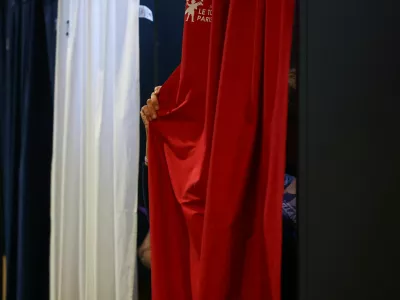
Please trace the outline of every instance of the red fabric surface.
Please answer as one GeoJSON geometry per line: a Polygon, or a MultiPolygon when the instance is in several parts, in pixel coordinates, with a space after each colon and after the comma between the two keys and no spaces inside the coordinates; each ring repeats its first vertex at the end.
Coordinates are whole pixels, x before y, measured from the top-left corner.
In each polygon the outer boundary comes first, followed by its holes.
{"type": "Polygon", "coordinates": [[[149,126],[149,182],[152,255],[152,290],[154,300],[280,300],[282,202],[284,173],[288,78],[294,0],[205,0],[194,10],[189,7],[198,1],[188,0],[181,65],[161,88],[159,118],[149,126]]]}

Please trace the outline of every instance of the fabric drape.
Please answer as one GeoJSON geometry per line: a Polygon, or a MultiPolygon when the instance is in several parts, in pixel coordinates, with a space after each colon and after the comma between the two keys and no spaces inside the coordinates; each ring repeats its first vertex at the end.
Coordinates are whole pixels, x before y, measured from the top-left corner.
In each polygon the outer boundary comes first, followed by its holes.
{"type": "MultiPolygon", "coordinates": [[[[1,258],[0,265],[0,294],[2,298],[6,298],[3,294],[3,273],[4,271],[3,260],[5,260],[5,249],[4,226],[4,208],[3,177],[4,170],[3,163],[3,152],[4,122],[5,101],[0,101],[0,254],[1,258]]],[[[5,99],[5,45],[0,46],[0,99],[5,99]]],[[[3,0],[0,4],[0,44],[5,42],[5,6],[3,0]]]]}
{"type": "Polygon", "coordinates": [[[139,0],[109,0],[65,1],[61,0],[59,6],[55,88],[54,139],[52,174],[51,219],[52,232],[51,239],[51,300],[107,300],[111,299],[126,300],[136,299],[137,294],[134,276],[136,265],[137,191],[139,152],[139,107],[140,103],[139,80],[139,0]]]}
{"type": "Polygon", "coordinates": [[[56,10],[47,10],[58,5],[56,0],[34,0],[16,1],[6,0],[0,4],[1,10],[0,25],[2,29],[0,57],[0,82],[1,156],[2,179],[4,207],[5,251],[7,270],[6,275],[7,299],[48,299],[49,293],[50,193],[50,172],[52,145],[53,105],[52,82],[50,73],[54,71],[54,62],[51,58],[55,51],[54,37],[56,33],[55,28],[56,10]],[[52,19],[54,22],[45,22],[52,19]]]}
{"type": "Polygon", "coordinates": [[[161,88],[159,119],[150,125],[149,154],[149,178],[152,260],[153,300],[181,299],[206,300],[236,299],[245,300],[280,300],[281,285],[282,199],[284,183],[288,77],[294,4],[293,0],[206,0],[202,1],[187,1],[181,65],[161,88]]]}

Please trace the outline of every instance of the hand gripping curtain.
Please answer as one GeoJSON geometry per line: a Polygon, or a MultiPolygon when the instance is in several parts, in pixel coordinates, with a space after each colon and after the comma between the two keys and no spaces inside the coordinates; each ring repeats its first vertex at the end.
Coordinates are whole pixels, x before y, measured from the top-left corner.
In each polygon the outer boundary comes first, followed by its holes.
{"type": "Polygon", "coordinates": [[[151,124],[149,134],[149,169],[153,300],[160,300],[251,300],[280,300],[282,222],[282,203],[284,176],[287,103],[287,88],[294,4],[293,0],[212,0],[190,1],[186,5],[182,63],[161,89],[159,119],[151,124]]]}
{"type": "Polygon", "coordinates": [[[55,88],[54,145],[52,170],[51,221],[51,300],[129,300],[137,298],[134,288],[134,274],[136,267],[136,225],[139,137],[139,39],[138,34],[139,0],[60,0],[59,7],[55,88]]]}

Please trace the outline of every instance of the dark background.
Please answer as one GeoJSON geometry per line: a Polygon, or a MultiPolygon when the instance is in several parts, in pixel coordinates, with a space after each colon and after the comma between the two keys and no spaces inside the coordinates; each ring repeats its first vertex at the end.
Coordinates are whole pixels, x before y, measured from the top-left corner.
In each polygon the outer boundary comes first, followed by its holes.
{"type": "MultiPolygon", "coordinates": [[[[174,70],[180,63],[183,31],[183,25],[185,4],[185,0],[172,0],[168,1],[154,0],[140,0],[141,5],[145,5],[153,11],[154,22],[141,18],[140,21],[140,54],[141,106],[145,105],[148,98],[150,98],[155,86],[162,85],[174,70]]],[[[141,123],[141,161],[144,162],[145,150],[145,132],[144,127],[141,123]]],[[[139,195],[143,195],[143,185],[142,178],[143,174],[141,174],[139,180],[139,195]]],[[[142,196],[139,200],[141,205],[147,206],[142,196]]]]}
{"type": "Polygon", "coordinates": [[[300,108],[299,212],[300,273],[300,300],[354,300],[399,299],[399,258],[400,250],[399,201],[399,156],[400,152],[399,131],[399,61],[400,47],[399,2],[386,0],[335,0],[300,0],[300,72],[299,76],[300,108]]]}
{"type": "MultiPolygon", "coordinates": [[[[140,4],[148,7],[153,13],[154,22],[144,19],[140,19],[140,58],[141,102],[141,106],[145,105],[147,100],[153,91],[155,86],[162,85],[174,70],[180,63],[183,31],[183,25],[185,5],[185,0],[141,0],[140,4]]],[[[139,294],[140,300],[144,300],[151,299],[151,274],[139,261],[139,294]]],[[[139,175],[139,206],[148,207],[147,198],[147,186],[146,181],[142,179],[147,177],[146,168],[142,162],[141,171],[139,175]]],[[[148,220],[146,216],[139,212],[138,219],[138,246],[142,243],[149,229],[148,220]]],[[[145,154],[145,130],[143,124],[141,124],[141,133],[140,158],[143,163],[145,154]]]]}

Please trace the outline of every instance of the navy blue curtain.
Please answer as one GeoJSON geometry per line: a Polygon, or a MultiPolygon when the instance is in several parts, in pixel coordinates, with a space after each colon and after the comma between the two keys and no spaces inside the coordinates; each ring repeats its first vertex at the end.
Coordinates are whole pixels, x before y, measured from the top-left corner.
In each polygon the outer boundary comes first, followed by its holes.
{"type": "Polygon", "coordinates": [[[57,0],[6,0],[2,18],[4,22],[4,34],[2,38],[1,77],[5,79],[5,86],[1,87],[2,100],[1,129],[1,164],[3,169],[2,179],[4,208],[5,250],[7,261],[7,300],[41,299],[49,299],[49,249],[50,227],[50,185],[53,113],[53,91],[57,0]]]}
{"type": "Polygon", "coordinates": [[[156,6],[155,10],[156,20],[156,81],[158,85],[162,85],[168,78],[176,67],[180,64],[181,58],[182,44],[183,32],[184,16],[186,1],[184,0],[169,0],[171,1],[156,0],[156,6]]]}
{"type": "Polygon", "coordinates": [[[5,242],[4,237],[4,226],[3,195],[3,174],[4,170],[1,157],[3,157],[2,153],[3,145],[2,147],[3,135],[3,125],[4,119],[3,115],[5,107],[4,108],[5,90],[5,31],[5,6],[3,0],[0,3],[0,253],[1,257],[0,266],[0,294],[3,294],[3,284],[2,286],[3,278],[3,265],[4,247],[5,242]]]}

